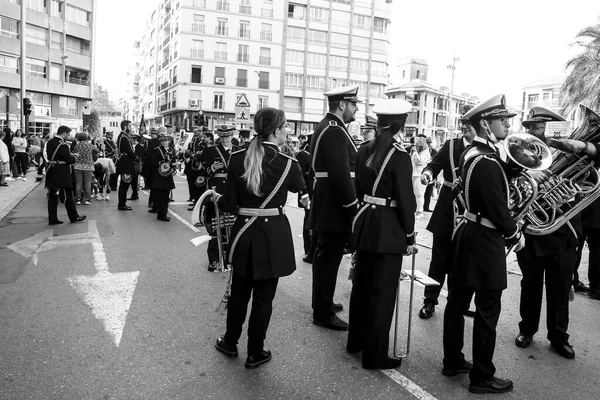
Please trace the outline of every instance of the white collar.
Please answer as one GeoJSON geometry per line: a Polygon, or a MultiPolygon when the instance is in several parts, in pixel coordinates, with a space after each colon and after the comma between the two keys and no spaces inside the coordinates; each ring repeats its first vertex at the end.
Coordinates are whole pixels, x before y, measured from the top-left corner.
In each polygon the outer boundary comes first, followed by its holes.
{"type": "Polygon", "coordinates": [[[493,143],[486,139],[476,136],[473,140],[473,142],[478,142],[485,145],[490,148],[494,150],[494,152],[498,153],[498,149],[493,143]]]}
{"type": "Polygon", "coordinates": [[[462,140],[463,144],[465,148],[469,146],[470,144],[464,136],[463,135],[462,140]]]}

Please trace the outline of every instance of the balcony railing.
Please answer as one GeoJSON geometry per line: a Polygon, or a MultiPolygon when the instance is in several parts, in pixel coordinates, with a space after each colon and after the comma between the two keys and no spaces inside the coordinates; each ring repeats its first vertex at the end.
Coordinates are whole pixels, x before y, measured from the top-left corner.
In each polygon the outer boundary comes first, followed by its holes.
{"type": "Polygon", "coordinates": [[[284,104],[284,111],[288,112],[301,113],[302,111],[302,107],[300,106],[285,106],[284,104]]]}
{"type": "Polygon", "coordinates": [[[240,5],[239,8],[239,12],[243,14],[251,14],[251,6],[245,5],[240,5]]]}
{"type": "Polygon", "coordinates": [[[71,46],[66,46],[66,50],[73,53],[78,54],[85,56],[90,56],[90,51],[85,49],[70,47],[71,46]]]}
{"type": "Polygon", "coordinates": [[[192,23],[192,32],[197,33],[205,33],[205,24],[199,23],[192,23]]]}
{"type": "Polygon", "coordinates": [[[248,63],[249,61],[249,55],[247,54],[239,54],[238,52],[237,57],[237,61],[239,62],[243,62],[248,63]]]}
{"type": "Polygon", "coordinates": [[[250,37],[250,30],[246,29],[240,29],[238,32],[238,37],[241,38],[245,38],[249,39],[250,37]]]}
{"type": "Polygon", "coordinates": [[[226,61],[227,59],[227,52],[223,52],[215,51],[214,55],[214,59],[217,60],[226,61]]]}
{"type": "Polygon", "coordinates": [[[218,25],[215,29],[215,35],[226,36],[228,36],[228,28],[224,27],[219,27],[218,25]]]}
{"type": "Polygon", "coordinates": [[[89,79],[85,78],[78,78],[70,76],[66,80],[66,82],[73,84],[88,86],[89,84],[89,79]]]}
{"type": "Polygon", "coordinates": [[[177,75],[176,75],[174,76],[173,76],[172,80],[172,84],[178,83],[177,82],[177,75]]]}
{"type": "Polygon", "coordinates": [[[171,103],[171,108],[176,108],[176,100],[173,100],[171,103]]]}
{"type": "Polygon", "coordinates": [[[218,110],[223,110],[225,109],[224,104],[224,102],[220,101],[222,102],[213,102],[213,109],[218,110]]]}
{"type": "Polygon", "coordinates": [[[159,91],[161,91],[165,89],[169,86],[169,82],[167,81],[159,85],[159,91]]]}
{"type": "Polygon", "coordinates": [[[161,112],[167,110],[168,106],[168,103],[165,104],[161,105],[160,105],[159,109],[161,112]]]}
{"type": "Polygon", "coordinates": [[[229,11],[229,3],[228,1],[218,0],[217,3],[217,10],[228,11],[229,11]]]}
{"type": "Polygon", "coordinates": [[[248,79],[246,78],[237,78],[237,86],[240,87],[247,87],[248,85],[248,79]]]}
{"type": "Polygon", "coordinates": [[[170,37],[166,37],[163,41],[163,47],[165,47],[168,43],[170,39],[170,37]]]}
{"type": "Polygon", "coordinates": [[[204,58],[204,50],[202,49],[191,49],[190,56],[191,58],[202,59],[204,58]]]}
{"type": "Polygon", "coordinates": [[[190,83],[202,83],[202,75],[198,74],[192,74],[190,79],[190,83]]]}
{"type": "Polygon", "coordinates": [[[271,57],[264,56],[260,56],[259,59],[259,64],[264,65],[271,65],[271,57]]]}
{"type": "Polygon", "coordinates": [[[371,75],[378,76],[383,76],[383,77],[387,76],[387,72],[385,71],[372,70],[371,73],[371,75]]]}

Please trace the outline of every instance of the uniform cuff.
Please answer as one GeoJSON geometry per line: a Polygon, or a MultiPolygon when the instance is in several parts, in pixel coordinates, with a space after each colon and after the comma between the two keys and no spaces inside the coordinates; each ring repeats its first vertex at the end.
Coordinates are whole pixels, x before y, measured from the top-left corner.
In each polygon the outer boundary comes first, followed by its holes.
{"type": "Polygon", "coordinates": [[[345,208],[348,208],[353,206],[357,204],[358,202],[357,198],[356,200],[355,200],[352,202],[348,204],[342,206],[345,208]]]}
{"type": "Polygon", "coordinates": [[[305,194],[302,194],[300,198],[303,199],[307,198],[308,197],[309,197],[308,193],[303,193],[305,194]]]}
{"type": "Polygon", "coordinates": [[[414,245],[415,243],[415,237],[414,232],[411,233],[406,235],[407,245],[414,245]]]}

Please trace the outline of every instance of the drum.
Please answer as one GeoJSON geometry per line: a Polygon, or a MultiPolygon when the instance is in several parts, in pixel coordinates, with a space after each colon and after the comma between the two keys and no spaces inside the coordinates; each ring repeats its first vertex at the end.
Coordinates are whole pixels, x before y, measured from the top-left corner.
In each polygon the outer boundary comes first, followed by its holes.
{"type": "Polygon", "coordinates": [[[165,177],[171,175],[172,171],[171,165],[169,161],[164,160],[159,162],[158,169],[159,175],[165,177]]]}
{"type": "Polygon", "coordinates": [[[122,174],[121,176],[121,180],[126,183],[131,183],[132,177],[132,175],[128,174],[122,174]]]}
{"type": "Polygon", "coordinates": [[[204,187],[206,183],[206,179],[204,176],[200,175],[198,176],[197,176],[194,182],[195,186],[200,188],[204,187]]]}

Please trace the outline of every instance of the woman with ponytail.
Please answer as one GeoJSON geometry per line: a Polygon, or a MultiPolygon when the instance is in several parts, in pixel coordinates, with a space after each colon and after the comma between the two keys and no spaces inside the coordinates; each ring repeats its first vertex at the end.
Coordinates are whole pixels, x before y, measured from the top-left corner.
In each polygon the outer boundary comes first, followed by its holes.
{"type": "Polygon", "coordinates": [[[404,255],[416,253],[414,230],[416,202],[412,187],[412,169],[411,158],[402,146],[400,137],[408,114],[413,107],[407,101],[398,99],[381,101],[373,110],[378,116],[378,128],[375,139],[360,148],[357,157],[355,186],[358,199],[363,203],[353,222],[352,244],[356,251],[356,259],[350,303],[347,351],[353,354],[362,351],[362,364],[364,369],[386,369],[400,367],[401,360],[388,357],[389,332],[395,306],[395,298],[404,255]]]}
{"type": "Polygon", "coordinates": [[[301,193],[304,206],[308,206],[308,196],[300,168],[297,161],[281,153],[278,146],[284,143],[289,130],[283,110],[267,107],[259,110],[254,117],[254,128],[257,134],[248,147],[231,155],[224,194],[217,198],[219,209],[238,215],[231,231],[228,260],[232,266],[231,291],[227,311],[226,333],[216,341],[217,350],[230,357],[238,357],[237,343],[241,335],[249,300],[252,296],[252,305],[249,320],[246,368],[255,368],[271,360],[271,351],[264,349],[264,342],[272,311],[272,304],[279,278],[292,274],[295,270],[295,255],[290,225],[285,213],[285,207],[288,191],[301,193]]]}

